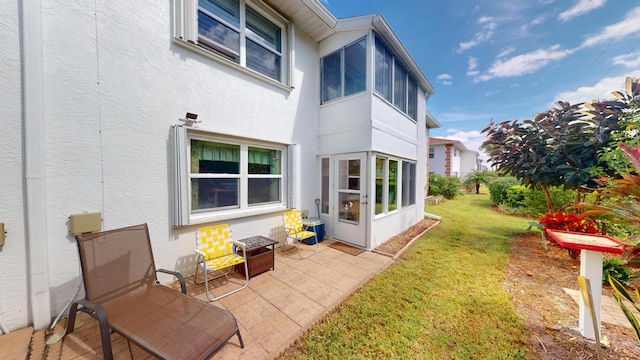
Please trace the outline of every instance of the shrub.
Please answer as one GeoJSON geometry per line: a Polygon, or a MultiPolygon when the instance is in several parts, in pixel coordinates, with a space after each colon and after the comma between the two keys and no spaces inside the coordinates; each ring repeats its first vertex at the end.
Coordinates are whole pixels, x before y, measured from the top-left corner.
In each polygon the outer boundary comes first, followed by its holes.
{"type": "Polygon", "coordinates": [[[614,258],[606,260],[603,261],[603,268],[602,281],[606,284],[609,277],[611,277],[616,280],[620,283],[626,286],[630,286],[630,282],[633,278],[630,270],[626,267],[624,265],[622,261],[614,258]]]}
{"type": "Polygon", "coordinates": [[[491,202],[495,205],[499,205],[505,202],[507,198],[507,193],[510,188],[517,185],[520,185],[520,182],[514,177],[501,177],[494,180],[488,185],[490,193],[491,202]]]}
{"type": "MultiPolygon", "coordinates": [[[[594,219],[586,219],[574,213],[563,211],[559,211],[554,213],[547,213],[539,218],[539,222],[544,229],[564,230],[565,231],[588,233],[600,233],[600,232],[594,219]]],[[[567,248],[567,251],[572,259],[578,259],[581,250],[567,248]]]]}
{"type": "Polygon", "coordinates": [[[461,186],[462,186],[462,181],[457,177],[445,177],[442,192],[443,190],[443,195],[448,198],[452,198],[458,195],[459,195],[461,186]]]}
{"type": "Polygon", "coordinates": [[[532,192],[532,190],[523,185],[515,185],[507,190],[506,198],[504,202],[505,205],[513,207],[524,207],[524,202],[528,194],[532,192]]]}
{"type": "Polygon", "coordinates": [[[442,191],[441,189],[443,181],[443,176],[440,175],[435,173],[431,173],[430,175],[429,173],[429,187],[428,191],[429,195],[435,195],[433,196],[442,195],[442,191]]]}
{"type": "MultiPolygon", "coordinates": [[[[554,208],[559,211],[565,210],[574,204],[576,195],[576,191],[574,190],[564,189],[563,187],[551,186],[548,189],[554,208]]],[[[533,190],[526,194],[523,205],[528,208],[531,215],[539,215],[547,212],[548,208],[544,194],[541,190],[533,190]]]]}
{"type": "Polygon", "coordinates": [[[586,219],[574,213],[563,211],[559,211],[554,213],[548,213],[540,217],[539,220],[540,224],[543,225],[545,229],[551,229],[587,233],[598,233],[600,232],[594,219],[586,219]]]}
{"type": "Polygon", "coordinates": [[[441,195],[448,198],[453,198],[458,195],[459,195],[462,184],[461,180],[457,177],[444,177],[438,174],[429,174],[429,194],[434,196],[441,195]]]}

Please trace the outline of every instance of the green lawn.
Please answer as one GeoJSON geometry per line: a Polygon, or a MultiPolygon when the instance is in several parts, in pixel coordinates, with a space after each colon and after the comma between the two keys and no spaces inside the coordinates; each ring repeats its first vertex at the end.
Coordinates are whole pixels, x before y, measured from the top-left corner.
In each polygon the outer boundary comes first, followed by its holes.
{"type": "Polygon", "coordinates": [[[404,260],[398,262],[357,292],[334,314],[300,340],[298,348],[292,351],[296,358],[331,359],[339,358],[412,359],[526,359],[532,356],[526,345],[527,335],[518,316],[512,308],[509,297],[503,290],[504,271],[508,258],[510,235],[527,230],[529,220],[495,213],[490,207],[488,195],[466,195],[427,208],[428,212],[442,216],[442,222],[422,237],[404,256],[404,260]]]}

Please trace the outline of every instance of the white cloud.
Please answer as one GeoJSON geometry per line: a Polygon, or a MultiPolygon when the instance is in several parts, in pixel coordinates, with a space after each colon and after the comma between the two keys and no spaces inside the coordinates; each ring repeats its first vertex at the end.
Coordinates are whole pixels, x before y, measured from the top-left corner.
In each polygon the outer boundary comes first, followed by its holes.
{"type": "Polygon", "coordinates": [[[436,82],[447,86],[451,86],[453,83],[452,84],[453,77],[449,74],[443,73],[445,74],[441,74],[436,77],[436,82]]]}
{"type": "Polygon", "coordinates": [[[473,57],[469,57],[468,64],[467,76],[476,76],[480,73],[479,72],[477,69],[478,65],[478,61],[477,58],[473,57]]]}
{"type": "Polygon", "coordinates": [[[540,16],[536,18],[531,22],[531,25],[539,25],[545,22],[545,20],[546,20],[544,16],[540,16]]]}
{"type": "Polygon", "coordinates": [[[640,33],[640,7],[636,7],[627,14],[625,18],[617,23],[607,26],[598,34],[588,37],[580,47],[587,47],[594,46],[599,44],[622,40],[624,38],[632,34],[640,33]]]}
{"type": "Polygon", "coordinates": [[[500,52],[497,56],[499,58],[505,57],[509,55],[515,51],[516,49],[516,48],[512,46],[512,47],[507,48],[500,52]]]}
{"type": "Polygon", "coordinates": [[[497,26],[492,17],[482,17],[477,21],[481,24],[485,24],[480,31],[475,34],[472,40],[465,42],[459,43],[459,47],[456,51],[459,53],[461,53],[480,44],[485,42],[490,39],[493,35],[497,26]]]}
{"type": "Polygon", "coordinates": [[[613,63],[616,65],[622,65],[627,68],[631,68],[635,67],[640,68],[640,50],[639,52],[631,53],[624,55],[620,55],[613,58],[613,63]]]}
{"type": "Polygon", "coordinates": [[[611,94],[612,91],[623,90],[625,85],[626,75],[619,76],[602,78],[599,82],[592,86],[587,86],[579,87],[578,90],[562,92],[555,96],[554,104],[550,104],[550,107],[555,106],[555,101],[565,101],[574,104],[584,102],[590,102],[593,100],[605,100],[613,97],[611,94]]]}
{"type": "Polygon", "coordinates": [[[561,49],[559,45],[555,45],[549,48],[537,50],[529,53],[518,55],[506,60],[497,59],[486,74],[475,77],[474,82],[486,81],[495,78],[514,77],[535,72],[553,61],[557,61],[562,59],[574,51],[561,49]]]}
{"type": "Polygon", "coordinates": [[[558,19],[561,21],[566,21],[578,16],[585,14],[602,6],[605,4],[606,0],[578,0],[572,7],[566,10],[559,14],[558,19]]]}

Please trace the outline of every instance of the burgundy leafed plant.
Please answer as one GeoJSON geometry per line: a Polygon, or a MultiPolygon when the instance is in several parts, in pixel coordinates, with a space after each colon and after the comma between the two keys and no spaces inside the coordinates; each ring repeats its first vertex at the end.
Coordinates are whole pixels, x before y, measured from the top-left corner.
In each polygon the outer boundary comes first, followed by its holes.
{"type": "MultiPolygon", "coordinates": [[[[600,233],[597,223],[592,219],[586,219],[574,213],[565,211],[559,211],[554,213],[547,213],[539,218],[539,223],[546,229],[559,230],[586,233],[600,233]]],[[[580,253],[580,249],[566,249],[572,259],[577,259],[580,253]]]]}

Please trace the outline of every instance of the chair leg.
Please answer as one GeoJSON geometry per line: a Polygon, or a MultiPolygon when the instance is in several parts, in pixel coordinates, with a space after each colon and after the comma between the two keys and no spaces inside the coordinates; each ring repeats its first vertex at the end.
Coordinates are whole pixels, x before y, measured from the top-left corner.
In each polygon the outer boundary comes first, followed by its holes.
{"type": "Polygon", "coordinates": [[[244,344],[243,340],[241,336],[240,330],[238,328],[237,333],[237,334],[240,344],[241,348],[244,348],[244,344]]]}
{"type": "MultiPolygon", "coordinates": [[[[302,255],[302,251],[300,247],[300,242],[303,241],[296,238],[292,237],[291,237],[295,243],[296,248],[300,259],[305,259],[318,253],[319,249],[319,243],[317,238],[317,234],[315,234],[315,240],[316,238],[315,245],[315,249],[311,254],[304,256],[302,255]]],[[[286,241],[285,244],[281,246],[281,251],[284,252],[289,250],[290,249],[285,250],[284,248],[286,244],[286,241]]]]}
{"type": "Polygon", "coordinates": [[[319,242],[317,236],[317,232],[314,236],[316,241],[315,242],[315,251],[312,253],[306,256],[302,256],[302,255],[299,244],[300,241],[296,241],[298,248],[298,254],[301,259],[305,259],[318,253],[319,249],[319,242]]]}
{"type": "MultiPolygon", "coordinates": [[[[246,260],[244,263],[245,273],[245,283],[239,288],[216,297],[211,297],[210,294],[208,285],[209,281],[207,277],[207,271],[208,270],[204,269],[205,285],[205,295],[209,301],[216,301],[220,299],[240,291],[244,289],[248,286],[249,280],[249,274],[246,260]]],[[[233,266],[228,269],[230,269],[225,275],[230,273],[233,268],[233,266]]],[[[214,279],[209,279],[212,280],[214,279]]]]}

